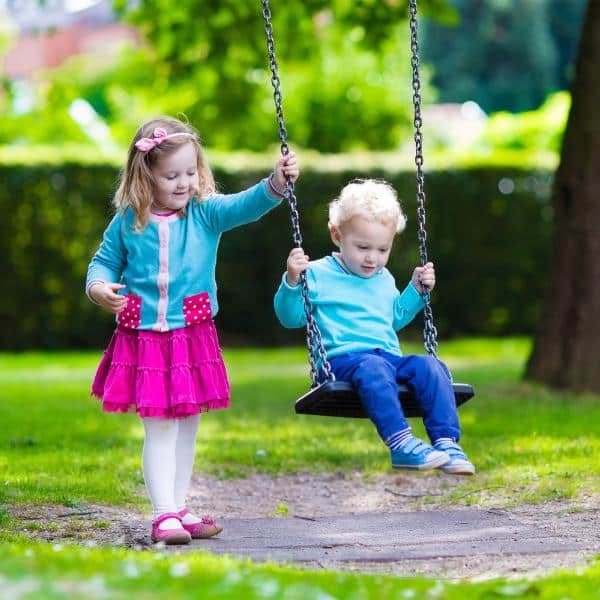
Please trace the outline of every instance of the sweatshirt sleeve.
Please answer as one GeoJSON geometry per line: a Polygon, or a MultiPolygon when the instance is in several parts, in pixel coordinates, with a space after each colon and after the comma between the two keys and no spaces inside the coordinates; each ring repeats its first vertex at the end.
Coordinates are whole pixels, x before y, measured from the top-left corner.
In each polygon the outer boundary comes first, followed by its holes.
{"type": "Polygon", "coordinates": [[[265,179],[257,184],[239,193],[223,195],[218,194],[207,199],[200,203],[198,212],[199,218],[203,219],[205,225],[212,231],[217,233],[230,230],[238,226],[259,220],[265,214],[281,203],[281,198],[272,196],[269,191],[267,180],[265,179]]]}
{"type": "Polygon", "coordinates": [[[97,251],[92,258],[88,267],[85,291],[89,298],[89,290],[92,284],[99,282],[106,283],[117,283],[120,281],[125,263],[125,251],[121,231],[121,227],[123,220],[120,212],[111,221],[104,233],[102,241],[97,251]]]}
{"type": "Polygon", "coordinates": [[[402,293],[398,293],[394,305],[394,318],[393,325],[395,332],[408,325],[425,306],[425,302],[420,294],[411,282],[406,287],[402,293]]]}
{"type": "MultiPolygon", "coordinates": [[[[286,282],[286,272],[284,272],[280,285],[274,297],[274,309],[277,317],[283,327],[288,328],[299,328],[306,325],[306,318],[301,290],[301,285],[291,286],[286,282]]],[[[309,282],[311,277],[309,268],[307,272],[307,277],[309,282]]]]}

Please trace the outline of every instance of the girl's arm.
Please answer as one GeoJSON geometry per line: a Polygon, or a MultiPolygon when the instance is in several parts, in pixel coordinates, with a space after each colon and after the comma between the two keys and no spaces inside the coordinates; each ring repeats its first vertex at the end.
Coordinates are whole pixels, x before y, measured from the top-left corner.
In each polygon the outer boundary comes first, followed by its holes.
{"type": "Polygon", "coordinates": [[[256,221],[279,204],[282,199],[271,196],[266,179],[250,188],[241,192],[234,194],[212,196],[200,204],[194,206],[194,212],[207,228],[217,233],[223,232],[248,223],[256,221]]]}
{"type": "Polygon", "coordinates": [[[281,157],[276,164],[273,174],[250,188],[237,194],[223,195],[216,195],[208,199],[200,205],[198,212],[204,220],[204,224],[216,232],[223,232],[244,224],[258,220],[266,213],[279,204],[282,198],[288,176],[294,183],[299,175],[299,167],[294,153],[290,152],[285,157],[281,157]]]}
{"type": "Polygon", "coordinates": [[[122,216],[119,212],[111,221],[104,233],[102,241],[97,251],[92,258],[88,268],[85,291],[90,298],[90,290],[93,285],[98,284],[116,284],[120,281],[125,263],[125,250],[121,233],[122,222],[123,222],[122,216]]]}
{"type": "Polygon", "coordinates": [[[421,295],[411,281],[402,293],[398,293],[394,303],[394,318],[393,325],[395,332],[409,324],[424,307],[425,303],[421,295]]]}

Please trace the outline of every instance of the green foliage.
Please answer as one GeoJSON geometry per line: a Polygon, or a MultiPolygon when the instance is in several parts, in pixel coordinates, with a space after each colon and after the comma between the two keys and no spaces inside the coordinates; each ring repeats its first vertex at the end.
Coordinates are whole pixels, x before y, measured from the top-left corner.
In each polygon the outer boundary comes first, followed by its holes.
{"type": "MultiPolygon", "coordinates": [[[[183,114],[199,128],[205,141],[213,148],[262,150],[278,140],[260,5],[232,0],[225,2],[153,0],[139,3],[128,15],[146,37],[146,45],[138,49],[126,48],[114,63],[89,56],[75,56],[62,66],[47,72],[43,78],[30,82],[33,106],[28,110],[19,107],[20,83],[9,83],[0,104],[5,116],[0,126],[0,142],[21,144],[60,142],[94,143],[89,130],[74,123],[68,109],[77,98],[87,101],[110,128],[114,140],[125,147],[141,122],[158,114],[183,114]]],[[[411,135],[410,45],[403,3],[338,2],[332,7],[323,2],[310,4],[295,2],[278,6],[274,19],[284,106],[290,136],[295,145],[333,152],[355,148],[395,148],[411,135]]],[[[435,96],[428,83],[428,69],[422,68],[422,94],[431,101],[435,96]]]]}
{"type": "Polygon", "coordinates": [[[559,92],[548,97],[538,110],[515,114],[501,112],[493,114],[487,120],[482,140],[483,146],[495,151],[504,149],[533,151],[537,149],[544,149],[556,152],[560,152],[560,146],[570,107],[570,95],[565,92],[559,92]]]}
{"type": "Polygon", "coordinates": [[[462,102],[473,99],[487,112],[505,110],[517,112],[531,109],[540,105],[548,94],[569,87],[581,28],[587,3],[583,0],[564,1],[560,0],[490,0],[483,2],[479,0],[450,0],[460,16],[459,24],[451,27],[432,20],[423,20],[422,56],[425,62],[434,66],[433,84],[439,91],[441,102],[462,102]]]}
{"type": "MultiPolygon", "coordinates": [[[[285,108],[291,136],[295,143],[303,147],[318,148],[322,151],[333,152],[354,149],[395,148],[411,136],[412,120],[410,99],[411,87],[408,52],[405,29],[397,27],[382,44],[378,54],[364,48],[364,41],[367,33],[364,27],[357,26],[348,32],[330,28],[322,32],[318,49],[311,62],[290,64],[282,73],[285,95],[285,108]]],[[[272,129],[271,122],[261,138],[268,139],[272,129]]],[[[265,99],[262,106],[272,112],[272,103],[265,99]]],[[[432,98],[431,90],[425,92],[432,98]]]]}
{"type": "MultiPolygon", "coordinates": [[[[146,51],[126,48],[115,63],[101,61],[89,56],[74,56],[60,67],[50,70],[42,77],[24,84],[20,82],[6,82],[6,95],[0,96],[0,103],[5,116],[0,124],[0,142],[27,147],[39,144],[54,144],[55,152],[60,153],[62,146],[72,144],[87,145],[97,153],[103,149],[90,135],[90,129],[80,125],[74,120],[69,111],[74,101],[81,99],[87,101],[100,117],[112,127],[114,139],[126,148],[134,131],[152,108],[146,103],[153,97],[150,91],[151,75],[149,71],[151,65],[146,51]],[[21,94],[30,95],[31,106],[22,107],[21,94]]],[[[108,155],[115,150],[110,146],[104,149],[108,155]]]]}
{"type": "MultiPolygon", "coordinates": [[[[548,198],[550,175],[546,172],[530,172],[508,167],[432,172],[427,178],[429,253],[438,269],[438,286],[432,298],[440,335],[532,333],[545,283],[544,270],[548,259],[551,213],[548,198]]],[[[110,316],[88,301],[82,292],[87,266],[111,214],[110,199],[117,173],[116,167],[66,164],[53,166],[0,167],[0,208],[5,216],[4,234],[0,240],[0,250],[7,259],[3,282],[7,291],[0,300],[0,317],[12,323],[19,336],[6,327],[0,333],[1,349],[88,347],[103,346],[114,324],[110,316]]],[[[223,237],[217,268],[221,309],[217,320],[225,339],[259,343],[302,343],[303,332],[282,330],[272,312],[272,299],[292,243],[288,212],[283,205],[260,221],[232,231],[223,237]]],[[[371,167],[350,170],[342,158],[342,169],[327,173],[306,168],[297,188],[305,246],[310,256],[317,257],[332,252],[326,225],[326,206],[344,184],[357,175],[387,178],[397,189],[409,219],[408,230],[397,239],[390,267],[401,287],[418,261],[413,173],[371,167]]],[[[214,170],[223,192],[234,192],[254,184],[268,172],[267,167],[245,170],[238,165],[238,171],[214,170]]],[[[404,335],[418,336],[420,324],[416,322],[404,335]]]]}
{"type": "Polygon", "coordinates": [[[192,600],[199,597],[223,600],[263,600],[268,597],[277,600],[319,600],[352,599],[369,600],[410,598],[417,600],[440,598],[447,600],[482,600],[502,598],[538,598],[542,600],[564,600],[568,598],[594,600],[600,599],[600,562],[575,572],[560,572],[527,580],[501,579],[473,582],[466,581],[454,582],[418,577],[398,577],[387,575],[300,569],[272,564],[258,564],[244,560],[216,556],[204,550],[184,553],[147,552],[118,548],[85,548],[72,544],[62,546],[38,543],[32,544],[20,539],[14,543],[0,545],[3,560],[0,566],[0,572],[6,597],[52,598],[58,600],[90,600],[108,597],[115,600],[167,598],[171,600],[192,600]]]}

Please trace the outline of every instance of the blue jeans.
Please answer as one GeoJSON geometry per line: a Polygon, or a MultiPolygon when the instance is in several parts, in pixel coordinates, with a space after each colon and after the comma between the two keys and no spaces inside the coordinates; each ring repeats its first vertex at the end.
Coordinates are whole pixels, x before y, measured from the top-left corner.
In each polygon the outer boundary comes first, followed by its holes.
{"type": "Polygon", "coordinates": [[[409,427],[398,399],[398,383],[404,383],[412,388],[417,402],[423,414],[423,421],[429,437],[432,442],[442,437],[454,438],[457,442],[460,437],[460,428],[450,374],[444,364],[436,358],[426,355],[398,356],[379,349],[370,351],[348,353],[330,359],[331,368],[337,379],[351,382],[355,388],[369,417],[376,427],[379,434],[384,441],[392,435],[409,427]]]}

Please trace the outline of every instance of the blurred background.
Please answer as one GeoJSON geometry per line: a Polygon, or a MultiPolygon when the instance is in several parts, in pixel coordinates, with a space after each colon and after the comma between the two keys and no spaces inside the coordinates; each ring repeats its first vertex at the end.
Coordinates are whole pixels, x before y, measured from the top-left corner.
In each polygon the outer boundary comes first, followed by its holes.
{"type": "MultiPolygon", "coordinates": [[[[280,153],[260,3],[239,0],[1,0],[0,5],[0,208],[2,212],[0,318],[9,325],[0,329],[0,350],[103,347],[115,323],[84,297],[83,288],[87,265],[111,216],[111,198],[128,143],[142,121],[162,113],[186,118],[199,130],[221,191],[235,192],[266,176],[280,153]]],[[[533,335],[539,318],[550,256],[552,215],[551,191],[570,105],[570,92],[586,0],[423,0],[419,21],[429,253],[438,270],[438,286],[431,300],[440,336],[533,335]]],[[[405,1],[272,1],[273,19],[289,143],[299,154],[304,169],[297,187],[305,249],[313,258],[332,251],[327,232],[327,203],[353,177],[385,177],[397,188],[409,218],[406,232],[397,240],[390,267],[401,287],[418,261],[416,226],[410,39],[405,1]]],[[[303,343],[304,332],[282,330],[273,316],[272,299],[292,244],[288,213],[283,206],[259,222],[224,235],[217,270],[221,308],[217,321],[225,345],[269,345],[303,343]]],[[[406,336],[420,337],[416,322],[406,336]]]]}

